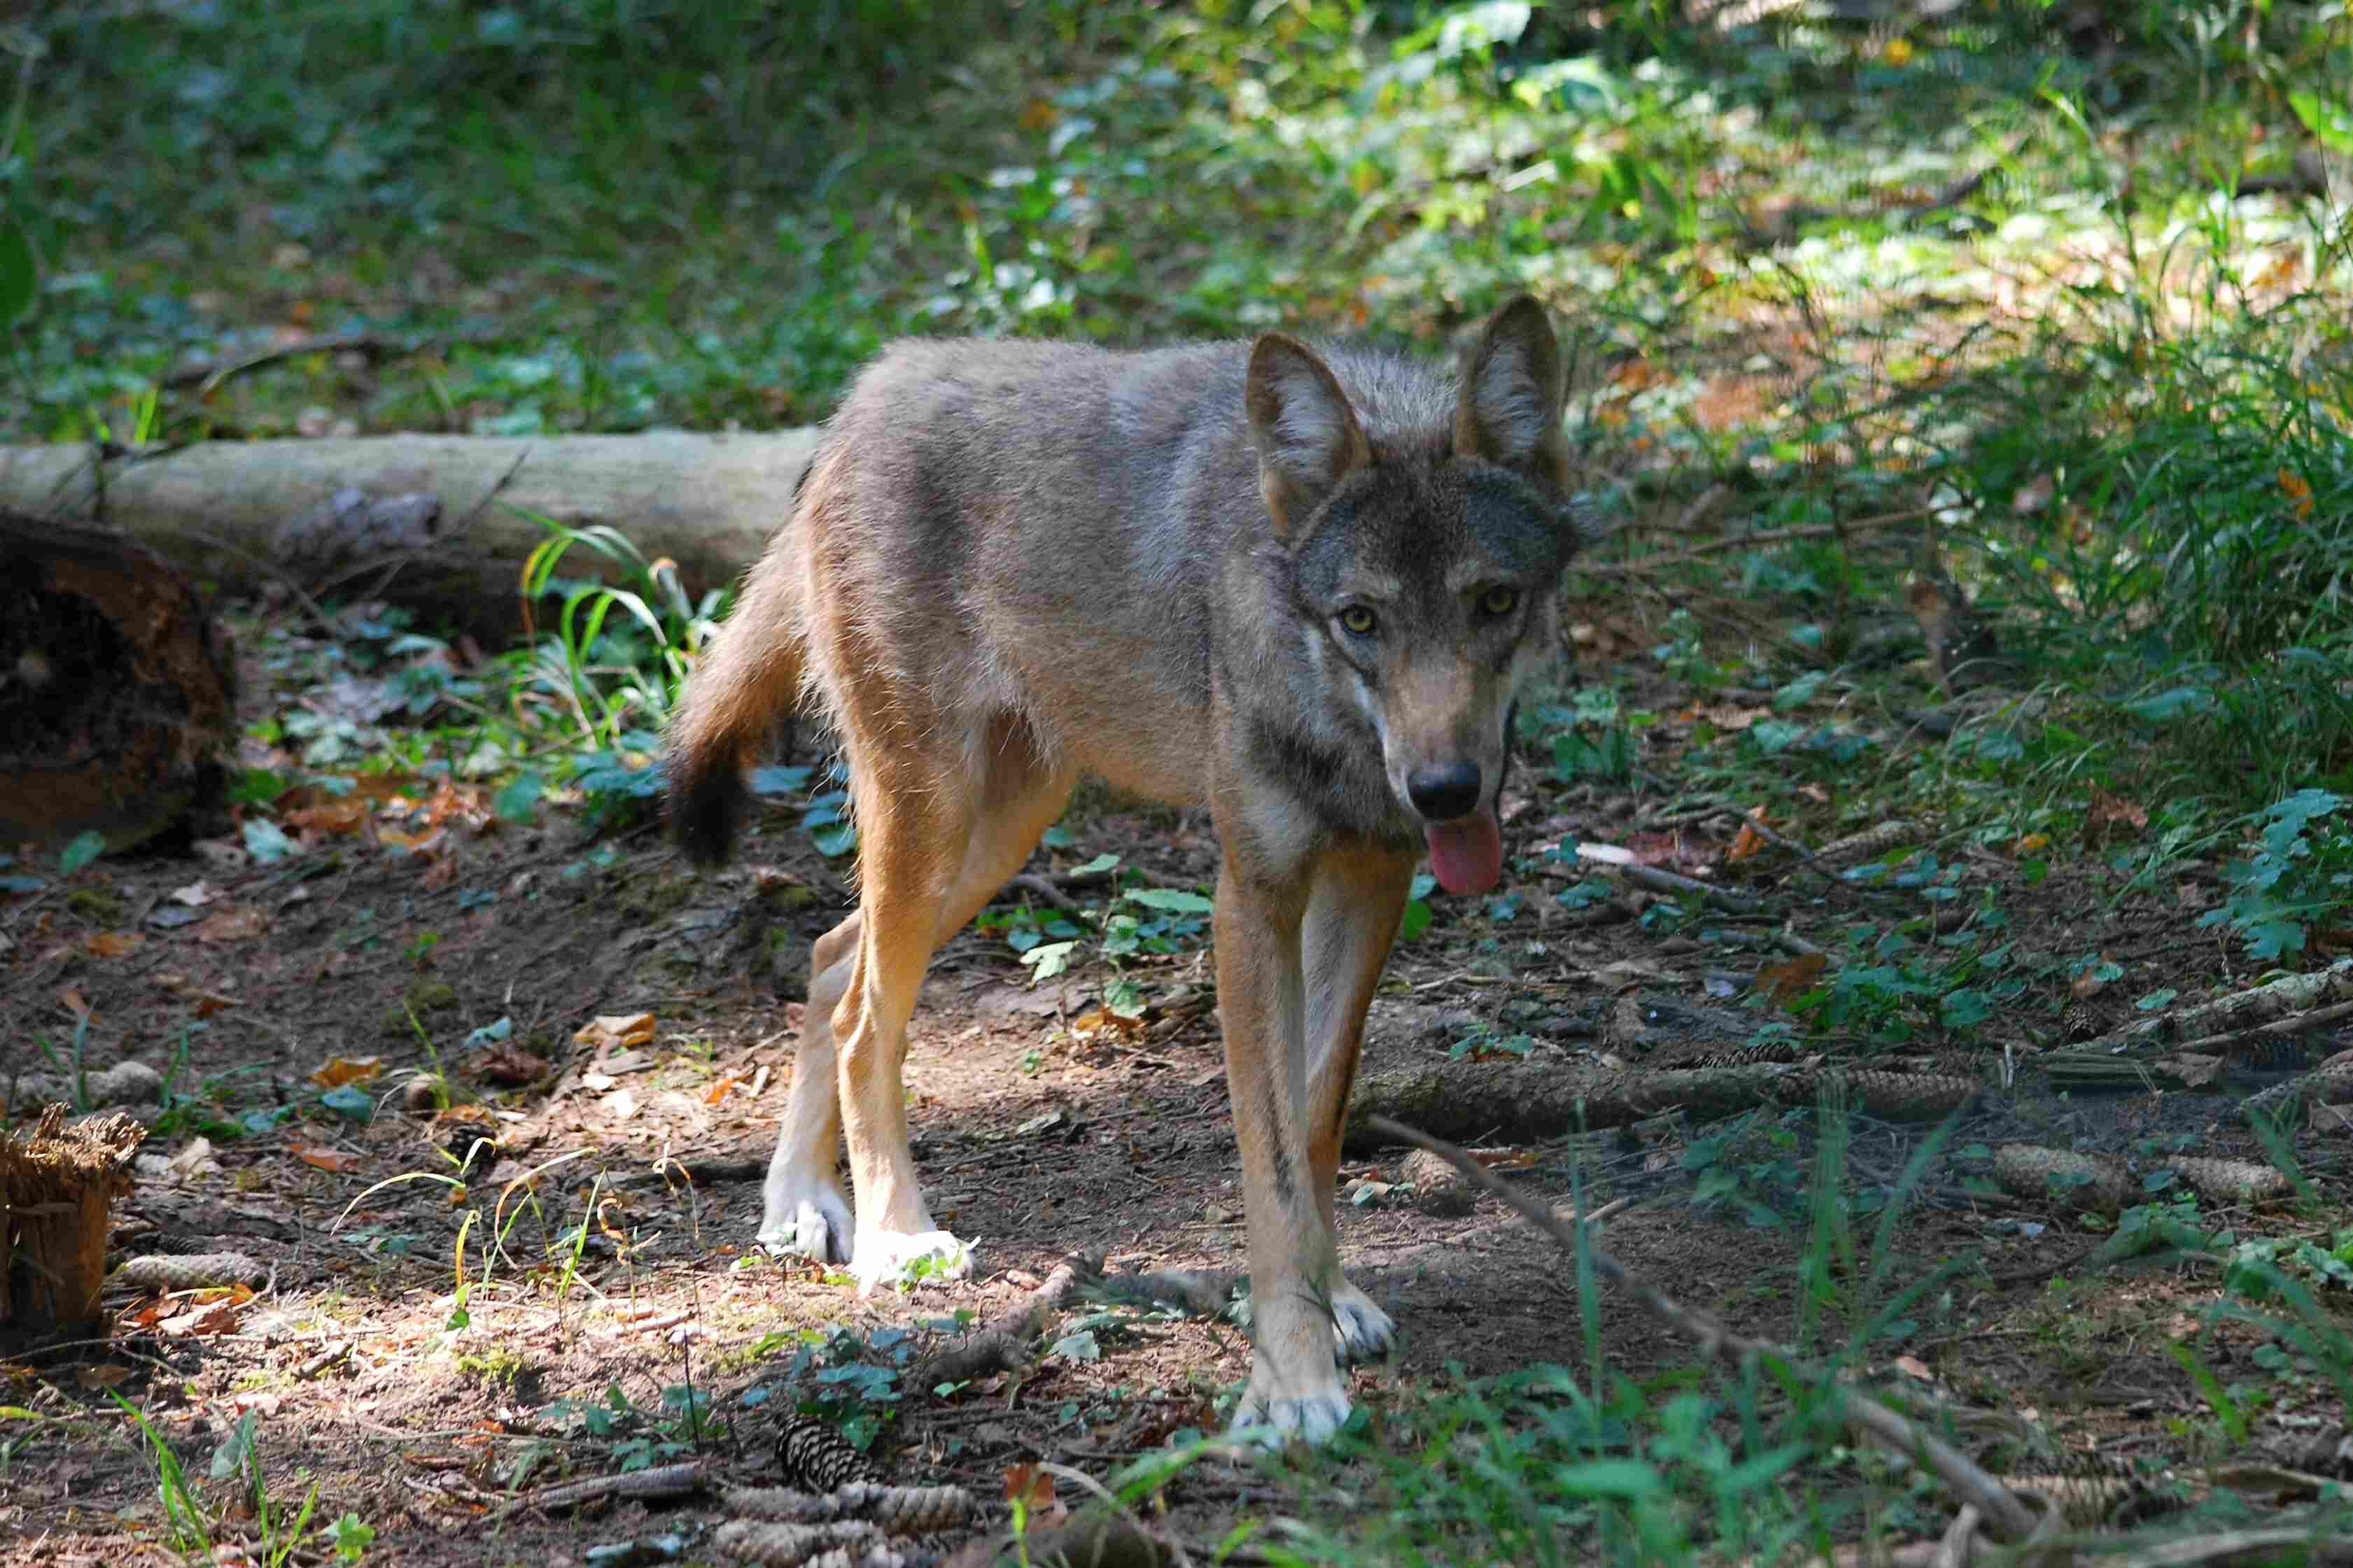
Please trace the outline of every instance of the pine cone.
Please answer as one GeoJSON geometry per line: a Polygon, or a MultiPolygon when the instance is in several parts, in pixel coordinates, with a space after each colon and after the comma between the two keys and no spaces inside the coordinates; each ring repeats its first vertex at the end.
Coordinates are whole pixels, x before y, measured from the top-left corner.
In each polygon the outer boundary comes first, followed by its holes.
{"type": "Polygon", "coordinates": [[[786,1486],[811,1492],[827,1493],[851,1482],[881,1479],[871,1462],[831,1425],[819,1418],[797,1413],[786,1415],[779,1425],[776,1445],[777,1462],[786,1486]]]}
{"type": "Polygon", "coordinates": [[[2060,1035],[2067,1044],[2082,1044],[2096,1038],[2108,1032],[2107,1020],[2100,1010],[2083,999],[2072,999],[2063,1006],[2060,1018],[2060,1035]]]}

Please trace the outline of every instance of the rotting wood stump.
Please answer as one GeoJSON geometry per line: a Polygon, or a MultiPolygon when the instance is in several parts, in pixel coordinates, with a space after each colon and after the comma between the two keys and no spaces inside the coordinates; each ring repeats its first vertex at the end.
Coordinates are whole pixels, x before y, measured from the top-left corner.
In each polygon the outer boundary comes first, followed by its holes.
{"type": "Polygon", "coordinates": [[[216,795],[227,775],[220,763],[235,743],[234,668],[226,637],[213,624],[193,587],[157,554],[116,536],[0,511],[0,847],[25,841],[54,843],[95,830],[116,850],[148,838],[216,795]]]}
{"type": "Polygon", "coordinates": [[[129,1158],[147,1134],[137,1120],[119,1113],[66,1127],[67,1107],[53,1104],[44,1111],[28,1136],[0,1135],[0,1356],[31,1356],[47,1347],[105,1339],[109,1326],[99,1307],[111,1205],[129,1191],[129,1158]]]}

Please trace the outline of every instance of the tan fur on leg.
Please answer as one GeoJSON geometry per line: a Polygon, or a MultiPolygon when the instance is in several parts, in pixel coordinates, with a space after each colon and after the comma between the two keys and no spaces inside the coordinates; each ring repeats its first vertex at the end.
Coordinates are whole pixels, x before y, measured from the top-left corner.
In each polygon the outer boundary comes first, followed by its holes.
{"type": "MultiPolygon", "coordinates": [[[[1336,1258],[1335,1189],[1346,1103],[1361,1047],[1364,1021],[1400,922],[1416,862],[1414,854],[1367,849],[1327,854],[1314,867],[1303,940],[1309,1058],[1306,1121],[1310,1135],[1309,1155],[1318,1211],[1336,1258]]],[[[1335,1266],[1328,1283],[1334,1322],[1343,1357],[1354,1362],[1386,1354],[1394,1336],[1394,1322],[1335,1266]]]]}

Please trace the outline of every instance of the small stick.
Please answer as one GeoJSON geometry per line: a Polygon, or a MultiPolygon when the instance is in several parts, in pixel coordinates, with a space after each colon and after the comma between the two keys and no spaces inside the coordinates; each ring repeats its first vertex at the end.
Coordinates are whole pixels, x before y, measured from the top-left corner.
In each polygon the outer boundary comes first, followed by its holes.
{"type": "Polygon", "coordinates": [[[1062,1262],[1043,1283],[1008,1312],[972,1331],[916,1365],[908,1378],[909,1386],[927,1390],[947,1383],[968,1382],[998,1371],[1014,1371],[1027,1363],[1029,1343],[1042,1331],[1049,1318],[1068,1304],[1083,1286],[1100,1279],[1103,1262],[1101,1255],[1076,1254],[1062,1262]]]}
{"type": "Polygon", "coordinates": [[[1025,872],[1009,879],[1005,885],[1007,889],[1018,889],[1029,893],[1040,902],[1072,919],[1091,925],[1095,923],[1094,916],[1052,880],[1040,874],[1025,872]]]}
{"type": "Polygon", "coordinates": [[[565,1508],[610,1497],[671,1498],[701,1490],[710,1478],[710,1462],[697,1460],[644,1470],[596,1477],[544,1488],[516,1500],[487,1517],[492,1524],[522,1510],[565,1508]]]}
{"type": "Polygon", "coordinates": [[[2211,1054],[2258,1040],[2290,1036],[2353,1017],[2353,1002],[2344,1002],[2249,1026],[2182,1041],[2167,1047],[2173,1051],[2193,1051],[2211,1054]]]}

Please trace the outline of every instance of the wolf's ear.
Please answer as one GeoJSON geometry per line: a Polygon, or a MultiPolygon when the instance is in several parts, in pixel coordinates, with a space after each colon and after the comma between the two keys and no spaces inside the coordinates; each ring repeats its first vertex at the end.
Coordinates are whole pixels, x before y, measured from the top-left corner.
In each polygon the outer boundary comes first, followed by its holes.
{"type": "Polygon", "coordinates": [[[1247,411],[1260,465],[1262,493],[1278,536],[1287,536],[1293,523],[1305,516],[1345,475],[1370,461],[1370,447],[1354,409],[1326,363],[1303,344],[1282,333],[1266,333],[1254,342],[1246,382],[1247,411]]]}
{"type": "Polygon", "coordinates": [[[1567,486],[1568,449],[1562,426],[1565,395],[1561,353],[1546,312],[1533,298],[1523,294],[1504,305],[1490,321],[1465,362],[1453,429],[1453,444],[1457,455],[1479,458],[1521,470],[1553,485],[1567,486]]]}

